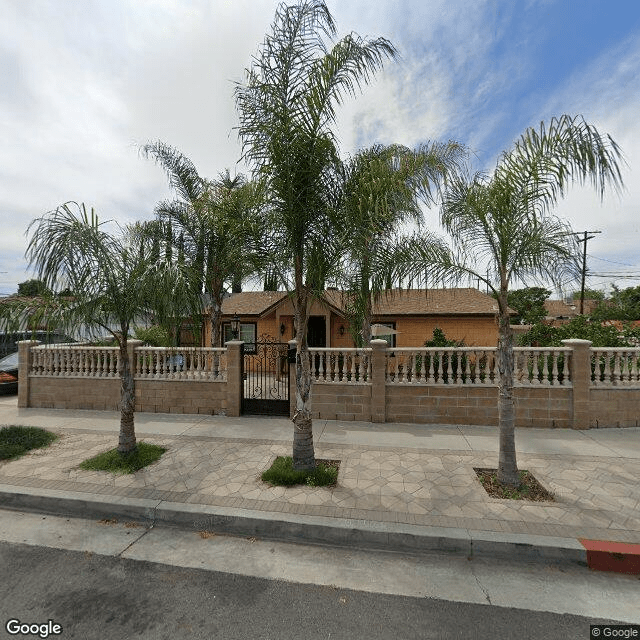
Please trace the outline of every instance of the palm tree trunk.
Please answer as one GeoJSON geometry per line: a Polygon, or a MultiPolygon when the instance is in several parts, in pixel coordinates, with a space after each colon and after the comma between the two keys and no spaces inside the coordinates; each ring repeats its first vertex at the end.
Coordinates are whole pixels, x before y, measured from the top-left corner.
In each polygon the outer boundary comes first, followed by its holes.
{"type": "Polygon", "coordinates": [[[308,293],[300,280],[300,288],[297,287],[296,297],[294,299],[297,346],[295,376],[296,374],[296,385],[295,412],[293,417],[294,427],[293,450],[293,469],[298,470],[307,470],[315,468],[315,459],[311,407],[311,372],[307,339],[307,333],[308,293]]]}
{"type": "Polygon", "coordinates": [[[499,451],[498,482],[511,487],[516,487],[520,484],[516,460],[515,437],[515,423],[513,393],[513,370],[514,364],[513,337],[510,325],[505,288],[500,294],[499,301],[499,339],[497,353],[499,377],[499,397],[498,408],[499,430],[499,451]]]}
{"type": "Polygon", "coordinates": [[[121,400],[120,404],[121,414],[118,452],[122,454],[127,454],[132,452],[137,448],[134,424],[135,394],[135,385],[130,362],[126,339],[120,344],[120,364],[121,392],[121,400]]]}
{"type": "Polygon", "coordinates": [[[220,301],[212,297],[212,301],[210,313],[210,334],[211,338],[210,343],[210,347],[220,347],[221,343],[220,332],[221,306],[221,301],[220,301]]]}

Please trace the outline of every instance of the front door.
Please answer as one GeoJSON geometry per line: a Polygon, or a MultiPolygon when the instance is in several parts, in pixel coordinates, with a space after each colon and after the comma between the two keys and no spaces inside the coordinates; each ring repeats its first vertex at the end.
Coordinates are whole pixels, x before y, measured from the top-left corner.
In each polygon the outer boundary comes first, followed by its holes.
{"type": "Polygon", "coordinates": [[[308,346],[312,348],[317,347],[326,347],[326,321],[324,316],[310,316],[308,322],[308,327],[307,338],[308,346]]]}

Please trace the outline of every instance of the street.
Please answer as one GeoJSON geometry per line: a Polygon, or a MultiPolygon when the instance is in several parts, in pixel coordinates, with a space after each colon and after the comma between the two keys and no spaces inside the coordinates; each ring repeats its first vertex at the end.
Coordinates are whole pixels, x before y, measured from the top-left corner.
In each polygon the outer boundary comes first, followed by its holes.
{"type": "Polygon", "coordinates": [[[366,639],[407,638],[589,638],[589,623],[604,622],[588,616],[537,610],[554,601],[556,609],[580,606],[571,586],[593,602],[593,610],[615,610],[615,599],[625,612],[608,619],[636,621],[638,577],[594,573],[582,567],[500,564],[492,567],[457,557],[415,556],[280,543],[161,528],[147,530],[132,523],[95,522],[7,511],[0,511],[0,561],[4,571],[0,591],[1,637],[26,637],[10,635],[4,626],[10,618],[28,624],[58,623],[62,628],[61,638],[253,638],[366,639]],[[524,600],[518,600],[516,582],[521,582],[524,600]],[[508,601],[519,603],[518,609],[504,604],[508,601]]]}

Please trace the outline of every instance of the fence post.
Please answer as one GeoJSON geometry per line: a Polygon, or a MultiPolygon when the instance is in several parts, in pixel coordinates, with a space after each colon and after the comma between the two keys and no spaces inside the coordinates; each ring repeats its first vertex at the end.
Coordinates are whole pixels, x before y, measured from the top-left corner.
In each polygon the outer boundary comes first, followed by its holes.
{"type": "Polygon", "coordinates": [[[370,342],[372,350],[371,361],[371,421],[375,423],[384,423],[386,420],[386,393],[385,370],[386,348],[389,346],[385,340],[375,339],[370,342]]]}
{"type": "Polygon", "coordinates": [[[292,418],[295,412],[296,402],[296,362],[297,342],[295,339],[288,341],[288,355],[289,377],[289,388],[290,410],[290,418],[292,418]]]}
{"type": "Polygon", "coordinates": [[[573,422],[572,427],[575,429],[588,429],[590,426],[590,397],[591,375],[591,354],[590,349],[592,342],[587,340],[575,339],[562,340],[563,344],[572,349],[570,374],[571,372],[573,407],[573,422]]]}
{"type": "Polygon", "coordinates": [[[227,349],[227,400],[226,415],[232,417],[237,417],[241,415],[242,404],[243,366],[242,360],[243,356],[242,349],[244,342],[239,340],[233,340],[224,343],[227,349]]]}
{"type": "Polygon", "coordinates": [[[29,406],[29,374],[31,362],[31,349],[41,343],[41,341],[35,340],[18,341],[18,407],[25,408],[29,406]]]}

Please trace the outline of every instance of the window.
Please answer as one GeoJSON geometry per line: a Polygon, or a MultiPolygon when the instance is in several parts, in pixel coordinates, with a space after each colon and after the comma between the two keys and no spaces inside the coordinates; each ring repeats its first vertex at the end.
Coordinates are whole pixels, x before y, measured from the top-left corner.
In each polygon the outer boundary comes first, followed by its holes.
{"type": "MultiPolygon", "coordinates": [[[[256,352],[256,341],[257,327],[256,323],[240,323],[240,334],[238,339],[245,342],[244,349],[244,353],[255,354],[256,352]]],[[[223,323],[223,344],[226,342],[234,339],[231,323],[223,323]]]]}
{"type": "MultiPolygon", "coordinates": [[[[390,348],[396,347],[396,333],[390,333],[386,334],[375,336],[376,339],[386,340],[390,348]]],[[[383,326],[388,327],[393,330],[395,330],[395,322],[386,322],[384,323],[376,323],[383,326]]]]}

